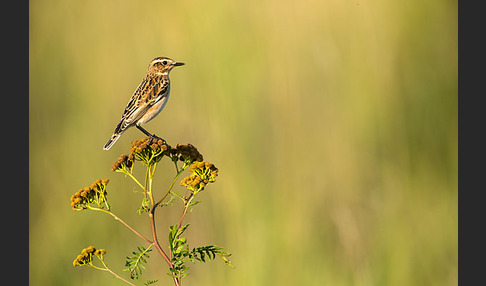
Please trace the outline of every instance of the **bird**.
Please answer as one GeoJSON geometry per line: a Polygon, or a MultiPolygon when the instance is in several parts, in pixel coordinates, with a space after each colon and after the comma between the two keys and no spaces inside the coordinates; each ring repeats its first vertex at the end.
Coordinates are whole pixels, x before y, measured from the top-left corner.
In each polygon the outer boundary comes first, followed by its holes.
{"type": "Polygon", "coordinates": [[[150,62],[145,76],[131,97],[123,112],[121,119],[115,129],[113,134],[103,148],[105,150],[109,150],[127,129],[134,126],[152,139],[162,139],[144,129],[141,125],[147,123],[160,113],[167,103],[170,93],[170,85],[169,72],[175,67],[184,65],[184,63],[175,61],[167,57],[157,57],[150,62]]]}

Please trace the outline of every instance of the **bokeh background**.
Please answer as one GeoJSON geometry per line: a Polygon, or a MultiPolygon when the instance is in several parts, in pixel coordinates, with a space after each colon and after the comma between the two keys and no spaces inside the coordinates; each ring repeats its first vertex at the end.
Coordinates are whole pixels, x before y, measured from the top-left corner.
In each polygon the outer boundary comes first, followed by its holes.
{"type": "MultiPolygon", "coordinates": [[[[128,129],[110,151],[101,150],[119,120],[126,103],[144,75],[149,61],[158,56],[167,56],[187,64],[171,72],[172,92],[168,105],[146,128],[167,140],[169,144],[192,143],[221,170],[218,179],[201,194],[202,202],[187,216],[189,242],[192,247],[215,243],[232,253],[233,270],[220,261],[193,265],[183,285],[456,285],[458,280],[457,149],[457,98],[458,84],[457,1],[314,0],[242,1],[100,1],[32,0],[29,4],[29,196],[29,276],[31,285],[124,285],[109,274],[89,268],[72,266],[73,259],[88,245],[107,249],[106,261],[113,271],[123,274],[125,256],[145,243],[108,215],[86,211],[77,212],[70,209],[70,195],[97,179],[110,178],[109,196],[114,212],[145,234],[151,233],[147,218],[136,213],[141,198],[134,183],[120,174],[111,172],[111,164],[129,149],[130,142],[143,136],[137,129],[128,129]]],[[[147,280],[159,278],[157,285],[173,285],[163,260],[153,251],[148,268],[137,285],[147,280]]],[[[162,246],[167,244],[167,227],[177,221],[180,205],[159,210],[157,217],[162,246]]],[[[168,161],[158,168],[156,187],[165,190],[174,172],[168,161]]]]}

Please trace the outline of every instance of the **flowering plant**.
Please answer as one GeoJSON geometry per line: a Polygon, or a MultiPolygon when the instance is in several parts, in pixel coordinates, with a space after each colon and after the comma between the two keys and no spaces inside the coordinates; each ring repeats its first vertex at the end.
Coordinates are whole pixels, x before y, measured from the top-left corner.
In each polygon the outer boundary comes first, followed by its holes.
{"type": "MultiPolygon", "coordinates": [[[[233,267],[229,258],[230,254],[217,245],[209,245],[200,247],[190,248],[186,238],[182,237],[183,233],[188,229],[189,224],[182,225],[189,208],[200,202],[194,200],[197,194],[203,191],[209,183],[214,183],[219,171],[214,164],[204,161],[197,148],[190,144],[180,144],[172,147],[162,140],[158,140],[148,137],[131,142],[130,153],[121,155],[112,165],[112,171],[124,174],[135,182],[143,190],[143,197],[138,210],[139,214],[147,214],[151,224],[151,238],[142,235],[113,212],[107,198],[107,189],[108,179],[96,180],[91,186],[78,190],[71,198],[71,206],[73,210],[80,211],[86,210],[97,211],[108,214],[128,228],[146,243],[146,246],[139,246],[125,262],[126,270],[132,280],[137,279],[142,275],[142,270],[146,268],[148,254],[154,247],[167,263],[169,270],[168,275],[172,277],[175,285],[180,286],[183,278],[189,275],[187,262],[206,262],[206,260],[212,260],[219,256],[228,266],[233,267]],[[165,249],[160,245],[156,228],[155,213],[158,207],[170,205],[177,198],[184,202],[178,223],[169,227],[169,246],[165,249]],[[168,158],[174,165],[176,172],[171,184],[163,195],[157,201],[153,184],[156,167],[163,158],[168,158]],[[173,188],[178,178],[187,168],[190,174],[181,180],[180,185],[186,187],[186,191],[184,195],[177,193],[173,188]],[[146,169],[146,174],[143,180],[136,179],[133,171],[139,161],[146,169]]],[[[106,250],[90,246],[82,251],[73,262],[73,266],[89,266],[99,270],[108,271],[121,280],[131,285],[136,285],[110,270],[105,262],[104,257],[106,250]],[[97,257],[102,266],[96,266],[93,262],[93,257],[97,257]]],[[[153,284],[158,280],[145,281],[145,285],[153,284]]]]}

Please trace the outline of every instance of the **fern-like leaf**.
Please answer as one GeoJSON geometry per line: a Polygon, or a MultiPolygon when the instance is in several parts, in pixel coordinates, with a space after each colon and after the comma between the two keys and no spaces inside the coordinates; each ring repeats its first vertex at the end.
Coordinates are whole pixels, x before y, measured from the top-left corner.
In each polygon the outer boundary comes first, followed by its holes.
{"type": "Polygon", "coordinates": [[[125,265],[127,268],[122,271],[130,271],[130,278],[133,279],[138,279],[139,275],[143,274],[142,273],[142,269],[146,269],[146,267],[142,264],[147,263],[146,258],[149,258],[148,252],[152,251],[151,247],[153,244],[147,248],[141,247],[137,247],[138,251],[139,252],[135,251],[132,252],[133,256],[127,256],[126,259],[127,259],[125,265]]]}
{"type": "Polygon", "coordinates": [[[206,262],[206,258],[209,260],[214,260],[216,256],[216,255],[220,256],[229,267],[234,268],[234,267],[231,263],[231,262],[228,258],[231,254],[225,251],[223,251],[223,248],[215,245],[209,245],[207,246],[206,246],[195,248],[190,252],[189,257],[193,258],[201,262],[206,262]]]}
{"type": "Polygon", "coordinates": [[[149,280],[144,283],[144,285],[150,285],[154,284],[159,280],[157,279],[153,280],[149,280]]]}

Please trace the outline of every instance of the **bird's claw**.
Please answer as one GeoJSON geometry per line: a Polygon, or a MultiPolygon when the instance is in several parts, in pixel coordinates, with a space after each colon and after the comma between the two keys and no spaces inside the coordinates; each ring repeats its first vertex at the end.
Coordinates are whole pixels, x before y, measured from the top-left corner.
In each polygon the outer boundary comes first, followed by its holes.
{"type": "Polygon", "coordinates": [[[152,134],[151,136],[150,134],[150,139],[148,145],[151,145],[154,139],[161,140],[162,140],[165,145],[166,143],[166,141],[162,138],[159,137],[154,134],[152,134]]]}

